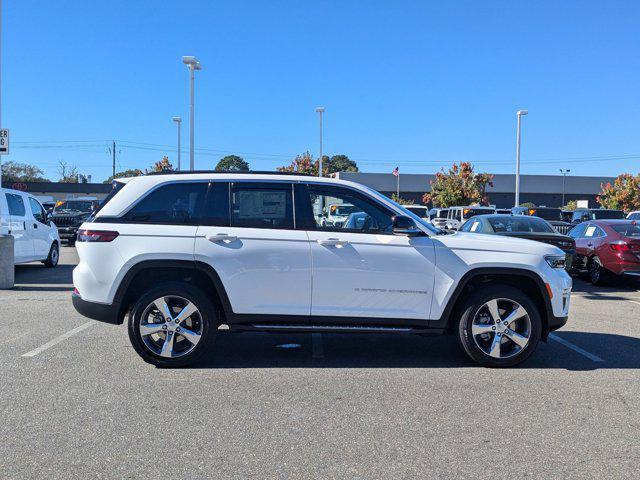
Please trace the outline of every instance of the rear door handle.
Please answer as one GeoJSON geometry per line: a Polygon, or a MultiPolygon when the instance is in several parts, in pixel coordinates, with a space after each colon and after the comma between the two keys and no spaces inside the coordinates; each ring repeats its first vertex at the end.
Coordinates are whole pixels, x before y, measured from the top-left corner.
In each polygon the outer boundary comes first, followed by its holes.
{"type": "Polygon", "coordinates": [[[237,236],[229,235],[225,233],[217,233],[219,234],[207,235],[204,237],[209,241],[214,243],[223,242],[231,242],[236,241],[238,237],[237,236]]]}
{"type": "Polygon", "coordinates": [[[319,239],[318,238],[317,243],[324,246],[336,246],[341,247],[346,245],[350,243],[349,242],[344,240],[341,240],[337,238],[329,238],[327,239],[319,239]]]}

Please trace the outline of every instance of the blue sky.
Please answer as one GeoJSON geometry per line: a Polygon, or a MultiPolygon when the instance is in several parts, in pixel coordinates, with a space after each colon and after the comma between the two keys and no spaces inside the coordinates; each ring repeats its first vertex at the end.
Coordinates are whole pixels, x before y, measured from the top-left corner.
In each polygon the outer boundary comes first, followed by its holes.
{"type": "Polygon", "coordinates": [[[273,169],[305,150],[318,154],[317,105],[325,105],[325,154],[347,153],[365,171],[389,172],[398,164],[402,173],[431,173],[455,161],[473,161],[482,172],[509,173],[514,170],[516,109],[528,108],[523,127],[522,172],[557,174],[559,168],[570,168],[576,174],[607,176],[640,169],[640,2],[416,1],[180,1],[55,1],[5,0],[3,4],[2,125],[11,129],[12,154],[4,160],[35,163],[53,178],[60,159],[101,181],[110,175],[111,161],[107,149],[112,138],[118,142],[118,168],[144,168],[166,154],[175,161],[175,129],[170,117],[183,116],[183,148],[188,145],[188,74],[180,56],[197,55],[203,66],[196,79],[196,148],[196,169],[212,168],[224,153],[239,153],[256,169],[273,169]]]}

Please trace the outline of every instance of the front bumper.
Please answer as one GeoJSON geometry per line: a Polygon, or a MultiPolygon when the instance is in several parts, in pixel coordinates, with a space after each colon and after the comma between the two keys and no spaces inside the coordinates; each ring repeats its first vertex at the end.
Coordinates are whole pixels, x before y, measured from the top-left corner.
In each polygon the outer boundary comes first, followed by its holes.
{"type": "Polygon", "coordinates": [[[79,294],[74,292],[72,295],[72,303],[77,312],[86,317],[99,321],[112,324],[122,324],[122,319],[120,313],[120,305],[116,303],[110,304],[103,304],[87,301],[82,299],[79,294]]]}
{"type": "Polygon", "coordinates": [[[77,235],[77,232],[79,228],[80,227],[76,226],[74,227],[57,227],[59,236],[62,239],[75,239],[77,235]]]}
{"type": "Polygon", "coordinates": [[[565,325],[567,325],[566,324],[568,320],[568,316],[559,317],[553,316],[552,316],[548,318],[548,328],[549,332],[551,332],[559,329],[565,325]]]}

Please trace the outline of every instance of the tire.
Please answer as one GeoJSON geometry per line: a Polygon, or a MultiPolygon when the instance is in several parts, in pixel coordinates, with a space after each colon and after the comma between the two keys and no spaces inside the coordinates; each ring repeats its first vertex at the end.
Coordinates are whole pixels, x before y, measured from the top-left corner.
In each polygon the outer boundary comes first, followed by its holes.
{"type": "Polygon", "coordinates": [[[605,285],[609,280],[609,275],[607,271],[603,266],[598,256],[595,256],[590,259],[588,270],[589,279],[593,285],[600,286],[605,285]]]}
{"type": "Polygon", "coordinates": [[[47,258],[42,262],[47,268],[54,268],[58,265],[59,259],[59,247],[57,242],[53,242],[51,246],[50,251],[47,258]]]}
{"type": "Polygon", "coordinates": [[[144,291],[131,310],[128,323],[128,334],[133,347],[143,360],[158,367],[183,367],[192,364],[213,347],[218,325],[218,319],[214,305],[205,293],[193,285],[176,282],[168,282],[144,291]],[[178,323],[179,319],[173,320],[184,306],[189,302],[198,310],[178,323]],[[155,305],[154,301],[163,298],[171,311],[171,317],[168,321],[166,313],[158,316],[159,310],[155,305]],[[198,333],[197,343],[189,339],[195,338],[198,333]],[[152,333],[141,334],[141,329],[152,333]],[[153,317],[154,323],[149,322],[149,317],[153,317]],[[182,335],[189,331],[189,336],[182,335]]]}
{"type": "Polygon", "coordinates": [[[460,316],[457,329],[458,339],[464,351],[479,364],[486,367],[511,367],[524,361],[534,352],[541,337],[542,329],[542,322],[538,308],[527,294],[510,286],[497,284],[485,287],[464,299],[457,310],[460,316]],[[522,312],[519,308],[524,309],[525,315],[519,317],[506,327],[504,323],[514,311],[522,312]],[[496,301],[497,313],[500,318],[499,324],[492,319],[494,315],[487,304],[496,301]]]}

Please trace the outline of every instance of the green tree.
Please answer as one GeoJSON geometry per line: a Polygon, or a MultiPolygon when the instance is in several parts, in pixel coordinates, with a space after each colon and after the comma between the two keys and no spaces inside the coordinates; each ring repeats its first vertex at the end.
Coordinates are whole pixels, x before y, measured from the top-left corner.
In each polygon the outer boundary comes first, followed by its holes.
{"type": "Polygon", "coordinates": [[[596,199],[601,206],[605,208],[629,211],[640,209],[640,174],[635,176],[629,173],[625,173],[618,176],[614,181],[613,185],[609,182],[605,184],[601,184],[601,192],[596,199]]]}
{"type": "Polygon", "coordinates": [[[2,182],[7,185],[18,182],[51,182],[44,177],[44,172],[38,167],[24,163],[18,163],[9,161],[2,163],[2,182]]]}
{"type": "Polygon", "coordinates": [[[249,165],[242,157],[235,155],[227,155],[221,159],[218,163],[215,168],[216,171],[249,171],[249,165]]]}
{"type": "Polygon", "coordinates": [[[443,169],[437,173],[435,180],[430,180],[431,192],[423,194],[423,203],[427,204],[430,203],[437,207],[445,207],[478,204],[488,204],[488,198],[486,194],[486,188],[493,185],[493,175],[482,173],[476,174],[473,169],[473,165],[468,162],[461,162],[459,165],[455,164],[447,171],[443,169]]]}
{"type": "Polygon", "coordinates": [[[168,156],[164,155],[166,156],[163,156],[162,160],[154,163],[154,164],[151,168],[151,172],[157,172],[170,171],[174,170],[173,166],[170,162],[168,156]]]}
{"type": "Polygon", "coordinates": [[[532,202],[523,202],[525,203],[520,203],[520,207],[530,208],[534,208],[537,206],[532,202]]]}
{"type": "Polygon", "coordinates": [[[121,178],[125,178],[139,176],[143,175],[143,174],[142,170],[138,169],[129,169],[124,171],[118,172],[113,176],[111,176],[106,180],[102,183],[111,183],[114,179],[121,178]]]}
{"type": "Polygon", "coordinates": [[[577,201],[573,200],[569,201],[568,200],[567,204],[562,207],[563,210],[573,211],[577,209],[577,201]]]}
{"type": "Polygon", "coordinates": [[[401,205],[413,205],[414,202],[410,200],[405,199],[401,197],[400,197],[394,193],[391,195],[391,199],[395,202],[401,205]]]}
{"type": "Polygon", "coordinates": [[[358,172],[359,170],[357,165],[355,161],[349,159],[347,155],[334,155],[331,157],[323,156],[323,169],[326,173],[324,174],[330,174],[340,172],[358,172]]]}

